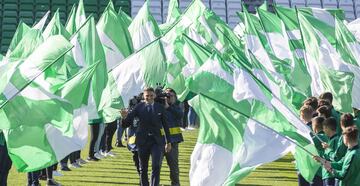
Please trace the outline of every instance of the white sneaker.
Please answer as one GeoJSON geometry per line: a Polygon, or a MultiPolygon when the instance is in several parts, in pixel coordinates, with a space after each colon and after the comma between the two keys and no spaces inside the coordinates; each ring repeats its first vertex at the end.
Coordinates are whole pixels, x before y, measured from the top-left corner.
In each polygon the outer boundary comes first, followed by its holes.
{"type": "Polygon", "coordinates": [[[100,154],[101,155],[105,157],[106,157],[106,152],[104,152],[100,150],[99,152],[100,154]]]}
{"type": "Polygon", "coordinates": [[[80,158],[81,159],[76,160],[76,163],[80,165],[82,165],[88,163],[84,160],[80,158]]]}
{"type": "Polygon", "coordinates": [[[73,168],[81,168],[81,164],[80,166],[79,164],[75,162],[75,163],[70,164],[70,167],[73,168]]]}
{"type": "Polygon", "coordinates": [[[113,152],[109,151],[110,152],[105,153],[105,156],[115,157],[116,156],[113,152]]]}
{"type": "Polygon", "coordinates": [[[181,131],[185,131],[187,129],[185,128],[180,127],[180,128],[181,131]]]}
{"type": "Polygon", "coordinates": [[[195,130],[195,128],[193,127],[188,127],[187,130],[195,130]]]}
{"type": "Polygon", "coordinates": [[[105,157],[103,156],[98,152],[94,154],[95,157],[99,159],[103,159],[105,157]]]}
{"type": "Polygon", "coordinates": [[[53,176],[62,176],[64,175],[59,172],[55,170],[54,172],[53,170],[53,176]]]}

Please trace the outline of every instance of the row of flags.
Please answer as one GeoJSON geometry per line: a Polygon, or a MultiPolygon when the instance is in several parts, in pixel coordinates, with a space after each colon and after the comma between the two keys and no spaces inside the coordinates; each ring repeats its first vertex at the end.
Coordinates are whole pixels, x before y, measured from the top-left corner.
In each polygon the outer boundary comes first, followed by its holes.
{"type": "Polygon", "coordinates": [[[0,63],[0,129],[4,134],[11,159],[18,171],[27,172],[41,169],[56,163],[70,153],[83,148],[87,141],[87,125],[112,122],[120,117],[118,110],[127,106],[130,99],[141,92],[144,87],[162,84],[175,90],[180,100],[188,100],[200,117],[199,136],[191,158],[190,185],[234,185],[259,166],[293,152],[298,169],[305,179],[311,181],[320,165],[311,158],[317,153],[310,135],[311,131],[299,118],[298,111],[306,97],[317,96],[326,90],[334,94],[334,107],[341,112],[350,112],[352,107],[360,108],[360,99],[355,96],[359,89],[359,63],[360,52],[359,41],[351,31],[359,25],[355,22],[345,25],[343,11],[312,8],[293,9],[275,6],[275,13],[268,12],[263,6],[259,8],[256,15],[250,14],[243,8],[244,12],[238,12],[239,24],[233,29],[199,0],[195,0],[181,13],[177,0],[170,0],[168,18],[164,24],[158,25],[149,10],[150,0],[146,1],[133,20],[121,10],[115,11],[111,0],[97,23],[92,15],[86,17],[83,0],[73,7],[66,25],[61,24],[57,10],[45,28],[48,12],[40,22],[31,27],[22,22],[18,26],[7,52],[0,63]]]}

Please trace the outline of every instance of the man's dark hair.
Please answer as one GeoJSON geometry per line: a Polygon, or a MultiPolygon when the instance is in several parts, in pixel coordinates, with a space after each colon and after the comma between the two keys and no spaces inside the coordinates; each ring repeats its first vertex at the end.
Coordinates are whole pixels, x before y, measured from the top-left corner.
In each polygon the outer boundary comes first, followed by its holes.
{"type": "Polygon", "coordinates": [[[329,106],[324,105],[324,106],[319,107],[316,111],[321,115],[322,115],[326,118],[332,117],[331,116],[331,109],[333,109],[329,106]]]}
{"type": "Polygon", "coordinates": [[[318,102],[316,97],[310,97],[306,99],[303,103],[303,105],[309,105],[315,110],[316,110],[318,106],[318,102]]]}
{"type": "Polygon", "coordinates": [[[329,100],[327,99],[319,99],[318,102],[318,106],[320,107],[325,105],[330,106],[331,106],[331,104],[329,100]]]}
{"type": "Polygon", "coordinates": [[[323,123],[325,119],[324,117],[318,116],[312,119],[312,125],[314,125],[314,128],[320,131],[324,130],[323,129],[323,123]]]}
{"type": "Polygon", "coordinates": [[[342,134],[346,136],[351,142],[354,142],[358,140],[358,136],[359,136],[358,130],[356,126],[349,126],[351,127],[346,127],[343,133],[342,134]]]}
{"type": "Polygon", "coordinates": [[[151,87],[147,87],[142,91],[147,92],[155,92],[155,90],[151,87]]]}
{"type": "Polygon", "coordinates": [[[355,125],[354,124],[354,116],[353,118],[352,114],[348,113],[345,113],[341,115],[340,122],[341,126],[345,128],[351,126],[355,125]]]}
{"type": "Polygon", "coordinates": [[[326,92],[322,93],[319,97],[319,99],[325,99],[329,100],[330,104],[332,104],[333,98],[333,96],[331,92],[326,92]]]}
{"type": "Polygon", "coordinates": [[[325,128],[325,127],[330,129],[332,131],[336,131],[337,126],[337,122],[335,118],[333,117],[329,117],[328,119],[327,117],[323,123],[323,127],[325,128]]]}
{"type": "Polygon", "coordinates": [[[171,88],[166,88],[165,90],[175,94],[176,95],[177,95],[175,91],[171,88]]]}

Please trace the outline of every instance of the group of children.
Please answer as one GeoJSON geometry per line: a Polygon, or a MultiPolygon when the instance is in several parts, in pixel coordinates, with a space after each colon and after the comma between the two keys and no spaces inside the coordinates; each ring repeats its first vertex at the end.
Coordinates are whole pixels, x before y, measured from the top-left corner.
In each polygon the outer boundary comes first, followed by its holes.
{"type": "Polygon", "coordinates": [[[319,98],[311,97],[305,100],[300,110],[300,117],[312,131],[311,135],[315,146],[319,155],[313,158],[322,165],[317,172],[312,182],[307,182],[300,173],[298,176],[299,186],[305,186],[309,185],[320,186],[360,186],[360,158],[359,137],[358,127],[360,123],[360,116],[358,110],[354,109],[355,118],[351,113],[344,113],[342,114],[336,111],[332,105],[333,97],[331,93],[327,92],[320,95],[319,98]]]}

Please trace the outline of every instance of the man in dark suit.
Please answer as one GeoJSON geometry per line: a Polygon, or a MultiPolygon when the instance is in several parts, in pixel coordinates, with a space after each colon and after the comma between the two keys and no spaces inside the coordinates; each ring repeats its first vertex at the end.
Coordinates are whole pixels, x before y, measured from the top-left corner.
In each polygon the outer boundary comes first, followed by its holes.
{"type": "Polygon", "coordinates": [[[139,119],[138,127],[136,133],[136,138],[135,142],[138,148],[138,152],[140,168],[140,180],[141,186],[149,186],[148,175],[148,162],[151,154],[152,160],[152,166],[151,185],[155,186],[159,185],[160,179],[160,161],[164,147],[166,152],[171,151],[170,134],[169,129],[166,118],[164,106],[158,103],[154,102],[156,96],[153,88],[145,88],[143,96],[145,101],[136,105],[134,109],[128,112],[127,110],[121,110],[122,122],[123,127],[126,128],[132,124],[135,117],[139,119]],[[164,145],[164,138],[161,134],[162,127],[164,129],[166,141],[164,145]]]}

